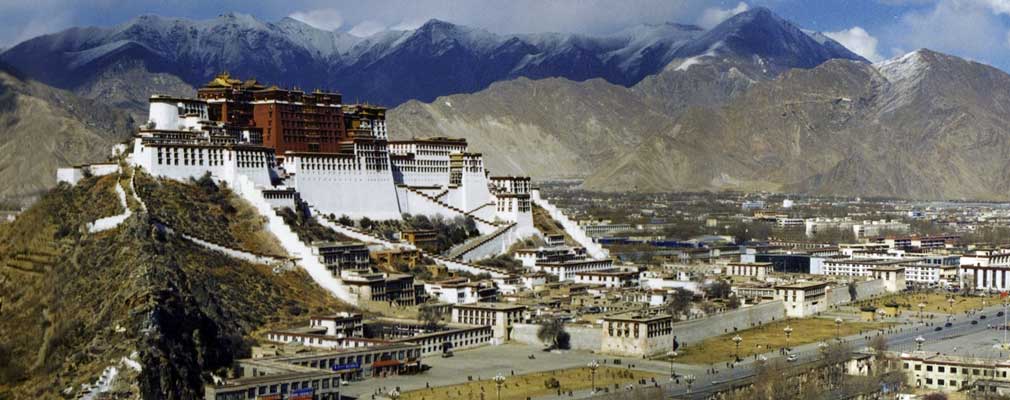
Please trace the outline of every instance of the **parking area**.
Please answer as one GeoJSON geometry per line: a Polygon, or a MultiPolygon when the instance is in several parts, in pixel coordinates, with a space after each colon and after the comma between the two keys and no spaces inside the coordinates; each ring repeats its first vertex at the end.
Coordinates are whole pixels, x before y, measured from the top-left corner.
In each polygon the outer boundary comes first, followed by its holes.
{"type": "MultiPolygon", "coordinates": [[[[352,382],[341,390],[342,395],[371,400],[373,394],[384,393],[398,387],[401,392],[422,388],[442,386],[467,382],[469,377],[474,380],[487,379],[499,373],[507,376],[584,366],[594,359],[602,364],[612,366],[616,358],[582,351],[568,351],[560,353],[543,352],[539,346],[533,346],[517,344],[508,344],[499,346],[487,346],[471,350],[456,352],[454,356],[449,358],[431,357],[424,359],[424,363],[432,367],[422,374],[369,379],[364,381],[352,382]]],[[[670,368],[669,363],[638,359],[621,359],[620,368],[628,368],[633,365],[638,370],[667,374],[670,368]]]]}

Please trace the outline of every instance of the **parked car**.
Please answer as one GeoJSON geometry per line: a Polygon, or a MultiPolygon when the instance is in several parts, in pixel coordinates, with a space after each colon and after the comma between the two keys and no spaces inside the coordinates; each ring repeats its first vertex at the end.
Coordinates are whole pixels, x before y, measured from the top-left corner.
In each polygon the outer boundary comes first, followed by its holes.
{"type": "Polygon", "coordinates": [[[987,318],[985,315],[981,315],[980,314],[979,319],[983,319],[983,320],[987,318]]]}
{"type": "Polygon", "coordinates": [[[971,323],[971,325],[977,325],[978,323],[978,321],[976,320],[972,320],[971,323]]]}
{"type": "Polygon", "coordinates": [[[940,331],[944,328],[938,326],[934,328],[934,331],[940,331]]]}
{"type": "Polygon", "coordinates": [[[952,323],[950,322],[948,322],[943,326],[947,327],[951,327],[952,325],[952,323]]]}
{"type": "Polygon", "coordinates": [[[449,358],[454,356],[454,353],[451,351],[446,351],[441,354],[442,359],[443,358],[449,358]]]}
{"type": "Polygon", "coordinates": [[[798,356],[795,354],[790,354],[786,357],[786,361],[789,362],[794,362],[798,360],[798,356]]]}

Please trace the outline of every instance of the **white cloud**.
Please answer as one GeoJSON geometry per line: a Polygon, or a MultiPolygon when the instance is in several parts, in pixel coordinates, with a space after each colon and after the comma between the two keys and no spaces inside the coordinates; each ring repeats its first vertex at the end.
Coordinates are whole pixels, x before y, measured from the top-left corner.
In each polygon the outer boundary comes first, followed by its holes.
{"type": "Polygon", "coordinates": [[[298,11],[289,15],[290,17],[320,29],[333,31],[341,27],[343,23],[343,19],[340,13],[334,9],[317,9],[308,11],[298,11]]]}
{"type": "MultiPolygon", "coordinates": [[[[910,48],[927,48],[964,57],[971,57],[986,60],[994,56],[994,49],[1006,47],[1007,29],[1000,16],[1004,1],[988,0],[950,0],[937,2],[932,8],[909,12],[901,16],[897,24],[893,25],[888,33],[888,41],[893,47],[910,48]]],[[[1005,7],[1010,11],[1010,6],[1005,7]]]]}
{"type": "Polygon", "coordinates": [[[837,41],[847,48],[872,62],[877,62],[884,59],[877,51],[878,39],[870,34],[862,27],[856,26],[849,29],[835,32],[824,32],[825,35],[837,41]]]}
{"type": "Polygon", "coordinates": [[[988,8],[994,13],[999,14],[1006,14],[1010,15],[1010,0],[954,0],[956,1],[979,4],[988,8]]]}
{"type": "Polygon", "coordinates": [[[414,30],[418,28],[424,24],[428,20],[422,17],[423,18],[415,18],[407,19],[400,21],[400,22],[389,27],[390,30],[414,30]]]}
{"type": "Polygon", "coordinates": [[[353,27],[348,33],[360,37],[367,37],[382,31],[386,29],[386,26],[376,21],[370,20],[366,20],[353,27]]]}
{"type": "Polygon", "coordinates": [[[740,2],[733,8],[727,9],[723,9],[715,7],[705,9],[697,22],[698,25],[707,29],[711,28],[731,17],[749,10],[749,5],[744,2],[740,2]]]}

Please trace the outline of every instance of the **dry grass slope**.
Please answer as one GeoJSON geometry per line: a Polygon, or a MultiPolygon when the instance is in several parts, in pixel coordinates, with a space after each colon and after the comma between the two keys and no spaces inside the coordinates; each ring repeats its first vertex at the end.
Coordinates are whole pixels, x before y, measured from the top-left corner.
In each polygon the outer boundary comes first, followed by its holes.
{"type": "MultiPolygon", "coordinates": [[[[139,385],[128,389],[147,398],[179,399],[199,397],[203,371],[230,366],[232,358],[246,356],[254,333],[270,327],[303,322],[312,313],[326,313],[349,309],[300,271],[275,273],[270,267],[239,261],[203,249],[181,239],[158,232],[143,213],[137,213],[118,228],[92,236],[80,229],[89,221],[118,212],[118,201],[111,189],[118,177],[88,178],[75,187],[60,186],[46,194],[13,223],[0,225],[0,360],[0,398],[59,398],[62,389],[94,381],[105,367],[137,350],[145,371],[138,376],[139,385]]],[[[189,227],[201,231],[218,231],[233,225],[234,212],[215,224],[195,217],[189,227]]],[[[168,204],[181,204],[178,193],[169,191],[163,201],[168,204]]],[[[200,190],[180,183],[181,193],[200,190]]]]}

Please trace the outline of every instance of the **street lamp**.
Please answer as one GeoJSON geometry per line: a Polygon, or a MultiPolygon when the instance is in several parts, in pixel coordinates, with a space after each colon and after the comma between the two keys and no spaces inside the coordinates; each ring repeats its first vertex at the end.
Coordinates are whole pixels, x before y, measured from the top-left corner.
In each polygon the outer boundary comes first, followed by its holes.
{"type": "Polygon", "coordinates": [[[952,314],[953,304],[954,306],[955,301],[953,297],[950,297],[948,300],[949,307],[948,311],[952,314]]]}
{"type": "Polygon", "coordinates": [[[506,379],[504,375],[503,374],[499,372],[493,379],[496,384],[497,388],[497,399],[500,400],[501,398],[501,389],[506,379]]]}
{"type": "Polygon", "coordinates": [[[921,303],[918,304],[919,312],[920,323],[923,322],[923,311],[926,305],[927,304],[921,303]]]}
{"type": "Polygon", "coordinates": [[[920,335],[914,339],[917,344],[917,351],[921,351],[922,349],[922,344],[927,340],[922,336],[920,335]]]}
{"type": "Polygon", "coordinates": [[[694,375],[689,374],[685,376],[685,381],[687,384],[687,393],[691,393],[692,387],[692,385],[695,380],[696,379],[694,375]]]}
{"type": "Polygon", "coordinates": [[[735,361],[739,362],[740,361],[739,354],[739,347],[740,343],[743,339],[738,335],[735,335],[732,339],[732,340],[735,344],[735,361]]]}
{"type": "Polygon", "coordinates": [[[587,365],[591,372],[592,388],[592,393],[596,393],[595,382],[595,375],[596,371],[599,367],[599,363],[594,359],[595,360],[590,361],[587,365]]]}
{"type": "Polygon", "coordinates": [[[786,348],[787,350],[791,350],[790,345],[789,345],[791,333],[793,332],[793,328],[790,327],[792,326],[787,325],[783,330],[785,334],[786,338],[786,348]]]}
{"type": "Polygon", "coordinates": [[[836,339],[841,341],[840,336],[840,328],[843,322],[843,321],[840,317],[836,317],[834,321],[836,328],[836,339]]]}
{"type": "Polygon", "coordinates": [[[678,352],[674,351],[671,351],[670,356],[670,379],[671,381],[675,380],[676,376],[676,374],[674,370],[674,361],[676,356],[678,356],[678,352]]]}

